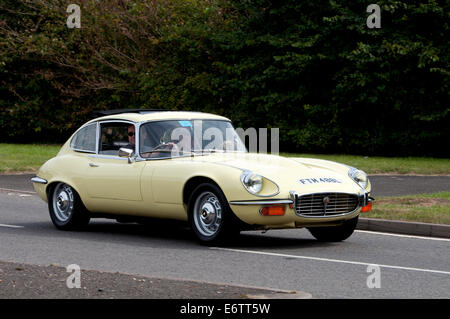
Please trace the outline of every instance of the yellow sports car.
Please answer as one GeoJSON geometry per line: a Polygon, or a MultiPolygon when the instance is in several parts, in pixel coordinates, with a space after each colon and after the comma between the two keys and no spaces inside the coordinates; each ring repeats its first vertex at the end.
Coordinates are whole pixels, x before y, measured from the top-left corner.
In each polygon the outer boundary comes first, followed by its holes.
{"type": "Polygon", "coordinates": [[[125,110],[113,112],[90,121],[76,131],[63,146],[57,156],[47,161],[32,180],[35,190],[48,204],[51,220],[58,229],[66,230],[86,226],[91,218],[111,218],[121,221],[131,221],[140,222],[150,217],[188,221],[196,236],[203,243],[216,244],[237,235],[240,230],[307,227],[314,237],[322,241],[341,241],[349,237],[355,229],[360,212],[370,211],[372,204],[371,185],[365,173],[355,168],[329,161],[304,158],[287,158],[274,155],[249,153],[228,118],[206,113],[147,110],[125,110]]]}

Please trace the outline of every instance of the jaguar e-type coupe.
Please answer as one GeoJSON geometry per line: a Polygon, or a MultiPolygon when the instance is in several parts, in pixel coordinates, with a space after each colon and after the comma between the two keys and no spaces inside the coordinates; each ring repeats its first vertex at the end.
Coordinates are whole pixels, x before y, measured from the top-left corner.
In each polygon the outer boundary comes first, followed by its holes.
{"type": "Polygon", "coordinates": [[[260,229],[307,228],[315,238],[321,241],[343,241],[352,234],[357,224],[359,213],[370,211],[372,206],[371,185],[365,173],[358,169],[334,162],[307,158],[290,158],[267,154],[249,153],[229,119],[217,115],[195,112],[144,110],[116,111],[94,119],[81,126],[62,147],[58,154],[43,165],[32,179],[35,190],[43,200],[47,202],[52,222],[58,229],[69,230],[86,226],[91,218],[112,218],[118,221],[141,221],[148,218],[170,219],[187,221],[201,243],[215,244],[234,237],[242,230],[260,229]]]}

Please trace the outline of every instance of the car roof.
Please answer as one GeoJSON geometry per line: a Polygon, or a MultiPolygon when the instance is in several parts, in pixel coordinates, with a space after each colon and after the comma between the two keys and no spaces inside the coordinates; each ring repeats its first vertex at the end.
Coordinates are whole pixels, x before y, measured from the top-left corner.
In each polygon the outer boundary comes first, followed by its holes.
{"type": "Polygon", "coordinates": [[[135,122],[157,121],[160,120],[191,120],[200,119],[219,120],[223,120],[230,121],[228,118],[214,114],[198,112],[180,111],[155,111],[147,112],[146,113],[144,109],[142,113],[130,112],[121,113],[117,114],[109,115],[96,118],[88,122],[89,123],[98,121],[113,120],[125,120],[135,122]]]}

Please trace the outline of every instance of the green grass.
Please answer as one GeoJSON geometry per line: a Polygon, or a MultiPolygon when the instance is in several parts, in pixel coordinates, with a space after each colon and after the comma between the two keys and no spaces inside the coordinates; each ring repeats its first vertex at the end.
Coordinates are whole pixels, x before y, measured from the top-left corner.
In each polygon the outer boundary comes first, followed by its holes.
{"type": "MultiPolygon", "coordinates": [[[[305,154],[281,153],[282,156],[316,158],[334,161],[356,167],[365,171],[369,174],[380,174],[384,173],[393,174],[397,174],[450,175],[450,159],[425,158],[417,157],[394,158],[384,157],[369,157],[349,155],[325,155],[305,154]]],[[[29,172],[34,172],[47,160],[56,155],[62,145],[40,145],[32,144],[28,145],[20,144],[8,144],[0,143],[0,173],[29,172]]]]}
{"type": "Polygon", "coordinates": [[[20,144],[8,144],[0,143],[0,173],[30,172],[34,172],[46,161],[56,155],[61,147],[61,145],[40,145],[32,144],[28,145],[20,144]]]}
{"type": "Polygon", "coordinates": [[[450,159],[446,158],[407,157],[369,157],[349,155],[319,155],[307,154],[281,153],[279,154],[283,156],[294,157],[306,157],[315,158],[333,161],[349,165],[362,170],[369,174],[412,174],[435,175],[450,175],[450,159]]]}
{"type": "Polygon", "coordinates": [[[445,224],[450,225],[450,192],[442,192],[440,193],[413,195],[394,197],[381,197],[376,199],[372,211],[368,213],[362,213],[361,217],[372,218],[377,218],[391,220],[397,220],[441,224],[445,224]]]}

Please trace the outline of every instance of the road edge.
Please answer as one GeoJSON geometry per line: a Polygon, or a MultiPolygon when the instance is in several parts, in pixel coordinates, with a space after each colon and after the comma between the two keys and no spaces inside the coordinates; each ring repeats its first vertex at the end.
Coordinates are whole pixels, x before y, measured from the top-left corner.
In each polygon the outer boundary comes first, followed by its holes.
{"type": "Polygon", "coordinates": [[[71,288],[83,288],[73,290],[66,284],[71,278],[68,274],[67,267],[60,264],[37,264],[6,260],[0,260],[0,300],[7,299],[55,299],[53,295],[36,294],[35,290],[41,290],[45,288],[45,284],[50,284],[50,288],[60,290],[62,294],[55,296],[59,299],[82,299],[86,298],[115,299],[134,298],[146,295],[145,299],[191,299],[189,292],[196,291],[194,299],[311,299],[312,295],[306,292],[228,283],[221,283],[198,280],[151,276],[133,273],[109,271],[80,267],[80,286],[71,288]],[[166,291],[166,288],[178,288],[186,288],[186,294],[173,296],[174,292],[166,291]],[[83,285],[81,285],[81,275],[83,279],[83,285]],[[117,283],[117,275],[121,280],[117,283]]]}
{"type": "Polygon", "coordinates": [[[358,223],[356,229],[360,230],[364,230],[380,232],[394,233],[398,234],[411,235],[431,237],[446,238],[450,238],[450,225],[445,225],[428,223],[412,222],[399,221],[395,220],[391,220],[368,218],[359,218],[358,223]]]}

